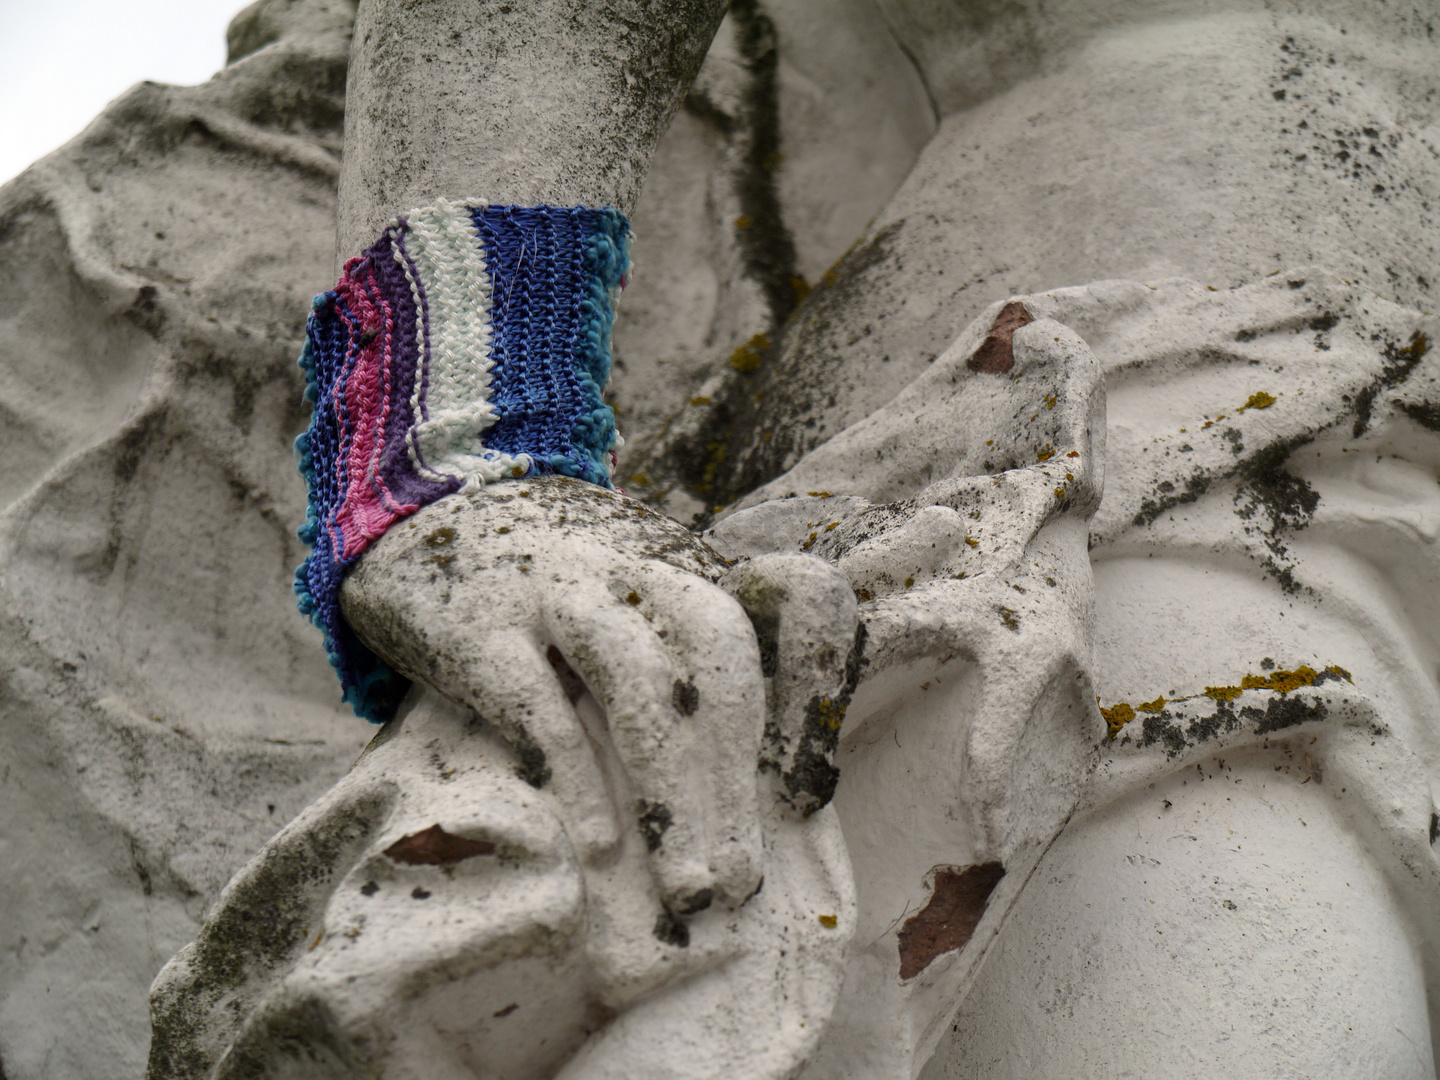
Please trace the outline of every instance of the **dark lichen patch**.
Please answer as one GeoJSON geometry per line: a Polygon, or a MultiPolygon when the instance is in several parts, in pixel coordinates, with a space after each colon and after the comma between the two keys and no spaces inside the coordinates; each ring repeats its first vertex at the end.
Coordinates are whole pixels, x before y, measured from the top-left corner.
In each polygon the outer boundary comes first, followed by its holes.
{"type": "Polygon", "coordinates": [[[1142,723],[1142,734],[1139,740],[1139,746],[1144,747],[1161,742],[1172,756],[1184,751],[1188,745],[1184,734],[1168,711],[1160,714],[1146,716],[1142,723]]]}
{"type": "Polygon", "coordinates": [[[433,549],[446,547],[453,543],[456,537],[455,530],[449,526],[441,526],[425,536],[423,542],[425,546],[433,549]]]}
{"type": "Polygon", "coordinates": [[[1163,513],[1180,505],[1194,502],[1210,488],[1213,478],[1202,472],[1197,472],[1185,481],[1185,490],[1177,493],[1171,481],[1161,481],[1157,486],[1154,497],[1143,501],[1140,510],[1132,521],[1135,526],[1149,526],[1163,513]]]}
{"type": "Polygon", "coordinates": [[[424,900],[428,899],[432,896],[431,892],[416,885],[411,892],[411,898],[418,900],[424,900]]]}
{"type": "Polygon", "coordinates": [[[905,921],[898,934],[899,972],[900,979],[910,979],[921,973],[936,957],[962,948],[970,939],[984,912],[990,896],[1005,874],[1004,866],[996,861],[962,868],[946,867],[935,870],[931,895],[925,907],[905,921]]]}
{"type": "Polygon", "coordinates": [[[293,964],[314,936],[329,895],[330,872],[319,868],[333,867],[342,872],[362,849],[391,806],[388,794],[367,792],[336,807],[316,826],[273,842],[263,860],[257,860],[239,874],[194,942],[175,959],[184,974],[159,984],[151,997],[152,1032],[149,1067],[150,1076],[210,1076],[216,1052],[238,1031],[239,1016],[223,1039],[212,1023],[222,1002],[254,992],[293,964]]]}
{"type": "Polygon", "coordinates": [[[692,679],[684,682],[676,679],[672,688],[672,705],[679,714],[687,717],[692,715],[698,710],[700,697],[698,689],[692,679]]]}
{"type": "Polygon", "coordinates": [[[492,1017],[497,1019],[507,1017],[516,1011],[519,1007],[519,1003],[511,1003],[511,1004],[493,1013],[492,1017]]]}
{"type": "Polygon", "coordinates": [[[1011,301],[1002,308],[991,328],[990,332],[973,355],[967,361],[968,370],[980,373],[1001,374],[1008,372],[1013,365],[1013,335],[1016,330],[1034,321],[1034,318],[1020,301],[1011,301]]]}
{"type": "Polygon", "coordinates": [[[661,847],[665,832],[673,825],[673,814],[661,801],[637,800],[636,808],[638,824],[648,851],[654,852],[661,847]]]}
{"type": "Polygon", "coordinates": [[[790,767],[781,776],[788,802],[807,817],[830,802],[838,785],[839,773],[833,762],[846,706],[814,695],[807,704],[801,736],[790,767]]]}
{"type": "Polygon", "coordinates": [[[1011,631],[1017,633],[1020,631],[1020,623],[1016,612],[1012,609],[1001,606],[997,606],[996,610],[1000,617],[1002,623],[1011,631]]]}
{"type": "Polygon", "coordinates": [[[1433,847],[1440,838],[1440,812],[1436,812],[1432,811],[1429,829],[1429,842],[1433,847]]]}
{"type": "Polygon", "coordinates": [[[385,849],[384,854],[392,860],[408,865],[452,866],[467,859],[496,854],[496,846],[493,842],[458,836],[447,832],[437,823],[424,830],[405,836],[385,849]]]}
{"type": "Polygon", "coordinates": [[[688,927],[674,914],[666,910],[662,910],[656,921],[653,931],[655,937],[664,944],[680,948],[687,948],[690,942],[690,935],[688,927]]]}
{"type": "Polygon", "coordinates": [[[1209,717],[1195,717],[1185,730],[1186,736],[1193,742],[1201,742],[1215,737],[1221,733],[1235,730],[1239,725],[1239,721],[1235,714],[1232,706],[1227,702],[1218,702],[1214,712],[1209,717]]]}
{"type": "Polygon", "coordinates": [[[1256,734],[1266,734],[1292,727],[1308,722],[1324,720],[1328,714],[1325,704],[1317,699],[1293,698],[1282,696],[1268,701],[1264,710],[1249,706],[1241,710],[1242,717],[1255,723],[1256,734]]]}
{"type": "Polygon", "coordinates": [[[361,894],[367,897],[374,896],[379,890],[379,886],[375,881],[371,880],[366,882],[360,889],[361,894]]]}
{"type": "Polygon", "coordinates": [[[864,655],[868,634],[865,623],[861,621],[857,625],[854,641],[845,663],[844,680],[840,697],[842,702],[847,706],[859,683],[864,667],[869,664],[864,655]]]}
{"type": "Polygon", "coordinates": [[[1393,342],[1387,342],[1382,350],[1385,363],[1381,373],[1368,385],[1357,394],[1354,407],[1356,417],[1352,431],[1353,437],[1358,438],[1367,431],[1372,417],[1374,401],[1379,394],[1403,381],[1428,353],[1430,344],[1427,334],[1416,331],[1406,345],[1401,346],[1393,342]]]}
{"type": "Polygon", "coordinates": [[[1440,431],[1440,404],[1429,402],[1403,403],[1399,406],[1403,412],[1425,428],[1432,431],[1440,431]]]}
{"type": "Polygon", "coordinates": [[[1206,686],[1200,693],[1167,699],[1162,695],[1137,707],[1125,702],[1119,702],[1099,710],[1108,725],[1108,741],[1112,742],[1121,729],[1136,717],[1137,712],[1160,713],[1159,717],[1146,717],[1139,745],[1146,746],[1160,741],[1175,752],[1174,739],[1180,736],[1180,729],[1174,725],[1175,718],[1163,707],[1204,698],[1212,699],[1218,704],[1212,716],[1194,718],[1184,734],[1193,740],[1207,739],[1222,731],[1232,731],[1239,724],[1231,704],[1247,691],[1264,689],[1284,696],[1300,688],[1319,686],[1332,681],[1350,681],[1350,673],[1338,665],[1330,665],[1319,671],[1305,665],[1289,670],[1274,670],[1274,661],[1268,657],[1260,665],[1270,673],[1265,675],[1245,674],[1238,684],[1206,686]]]}

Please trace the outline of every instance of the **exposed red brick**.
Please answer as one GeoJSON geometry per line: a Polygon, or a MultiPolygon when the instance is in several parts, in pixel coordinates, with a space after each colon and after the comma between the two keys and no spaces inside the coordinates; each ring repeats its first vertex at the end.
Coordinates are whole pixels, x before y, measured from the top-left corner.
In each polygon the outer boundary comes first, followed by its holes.
{"type": "Polygon", "coordinates": [[[931,898],[924,908],[905,922],[898,934],[901,979],[909,979],[920,973],[940,954],[960,949],[967,943],[984,912],[988,898],[1005,873],[1001,863],[985,863],[960,869],[949,867],[936,870],[931,898]]]}
{"type": "Polygon", "coordinates": [[[1008,372],[1013,365],[1012,339],[1014,331],[1034,321],[1033,317],[1020,301],[1012,301],[1003,307],[992,326],[990,333],[975,353],[969,358],[967,365],[970,370],[982,373],[999,374],[1008,372]]]}
{"type": "Polygon", "coordinates": [[[493,842],[464,838],[446,832],[436,823],[427,829],[408,835],[397,841],[385,850],[384,854],[395,861],[411,865],[450,865],[472,857],[493,855],[496,851],[493,842]]]}

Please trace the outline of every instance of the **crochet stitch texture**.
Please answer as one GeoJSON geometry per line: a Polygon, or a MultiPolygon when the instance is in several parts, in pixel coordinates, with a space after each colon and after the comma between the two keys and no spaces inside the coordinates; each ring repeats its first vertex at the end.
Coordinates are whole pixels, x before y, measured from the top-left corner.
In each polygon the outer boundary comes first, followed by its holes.
{"type": "Polygon", "coordinates": [[[320,628],[345,699],[358,714],[378,724],[392,717],[409,684],[358,640],[340,614],[338,597],[345,570],[393,524],[445,495],[504,479],[558,473],[610,487],[617,439],[613,413],[600,396],[609,376],[614,304],[628,266],[629,224],[615,209],[492,206],[482,200],[442,201],[395,218],[371,247],[347,263],[335,288],[315,298],[300,362],[313,412],[310,428],[296,440],[299,469],[309,488],[308,518],[298,535],[313,551],[295,573],[300,610],[320,628]]]}

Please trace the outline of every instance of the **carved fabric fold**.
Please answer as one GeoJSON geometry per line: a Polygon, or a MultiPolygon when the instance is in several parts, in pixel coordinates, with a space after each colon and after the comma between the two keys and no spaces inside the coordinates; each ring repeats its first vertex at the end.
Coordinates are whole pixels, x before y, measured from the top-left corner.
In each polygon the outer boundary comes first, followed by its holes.
{"type": "Polygon", "coordinates": [[[347,263],[335,288],[315,298],[300,363],[313,409],[311,427],[296,440],[299,469],[309,488],[308,518],[298,535],[314,550],[297,571],[295,585],[300,608],[321,630],[345,699],[359,715],[378,723],[390,718],[409,684],[356,638],[339,613],[338,594],[345,570],[394,523],[447,494],[506,479],[557,473],[610,487],[617,439],[613,412],[601,397],[610,372],[610,344],[616,299],[628,266],[629,224],[615,209],[492,206],[481,200],[442,201],[395,218],[370,248],[347,263]]]}

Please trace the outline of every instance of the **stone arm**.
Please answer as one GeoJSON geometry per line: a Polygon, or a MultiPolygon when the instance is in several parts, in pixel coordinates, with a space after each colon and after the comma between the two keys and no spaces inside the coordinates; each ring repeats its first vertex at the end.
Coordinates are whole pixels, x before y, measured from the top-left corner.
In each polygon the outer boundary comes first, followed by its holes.
{"type": "Polygon", "coordinates": [[[725,0],[531,0],[524,2],[441,0],[421,5],[397,0],[363,0],[357,14],[346,92],[345,151],[339,185],[337,242],[340,263],[366,247],[395,213],[442,198],[481,197],[498,204],[612,207],[631,214],[657,144],[697,74],[725,10],[725,0]]]}

